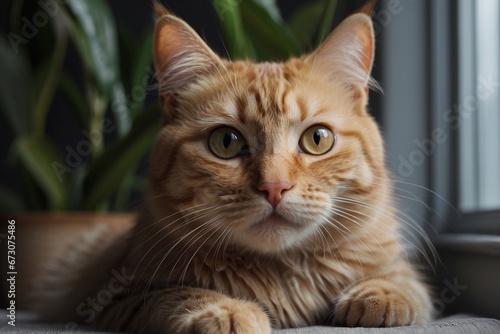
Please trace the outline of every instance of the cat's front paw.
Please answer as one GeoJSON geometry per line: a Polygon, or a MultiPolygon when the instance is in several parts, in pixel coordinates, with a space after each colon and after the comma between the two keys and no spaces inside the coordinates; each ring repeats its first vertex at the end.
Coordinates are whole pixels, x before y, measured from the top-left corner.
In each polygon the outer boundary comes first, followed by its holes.
{"type": "Polygon", "coordinates": [[[209,305],[204,308],[189,315],[187,330],[185,332],[191,334],[271,334],[271,328],[268,316],[254,303],[231,299],[209,305]]]}
{"type": "Polygon", "coordinates": [[[351,327],[378,327],[383,326],[387,327],[408,325],[416,323],[418,312],[418,302],[412,301],[406,292],[395,285],[383,282],[387,284],[360,284],[344,292],[337,300],[334,311],[334,323],[351,327]]]}

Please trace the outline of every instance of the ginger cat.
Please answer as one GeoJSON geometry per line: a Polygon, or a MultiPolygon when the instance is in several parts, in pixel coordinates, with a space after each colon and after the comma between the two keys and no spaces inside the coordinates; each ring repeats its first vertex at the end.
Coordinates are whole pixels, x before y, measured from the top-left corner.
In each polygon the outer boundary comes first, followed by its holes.
{"type": "Polygon", "coordinates": [[[374,33],[370,17],[362,12],[349,16],[313,53],[282,63],[256,63],[249,61],[228,61],[217,56],[187,24],[157,4],[154,61],[160,86],[160,101],[164,119],[151,156],[149,194],[147,204],[134,230],[124,237],[110,238],[107,231],[78,248],[93,248],[93,260],[66,261],[67,272],[52,281],[65,288],[57,295],[45,296],[44,304],[39,311],[47,319],[85,321],[107,329],[155,333],[270,333],[272,329],[307,326],[321,324],[352,326],[397,326],[423,323],[431,319],[432,308],[428,290],[408,261],[399,240],[398,225],[391,198],[391,185],[385,165],[382,139],[377,126],[367,111],[368,95],[374,52],[374,33]],[[81,306],[88,296],[99,299],[100,293],[108,298],[93,314],[81,306]],[[117,289],[117,272],[127,283],[126,289],[117,289]],[[110,249],[115,250],[110,261],[103,259],[110,249]]]}

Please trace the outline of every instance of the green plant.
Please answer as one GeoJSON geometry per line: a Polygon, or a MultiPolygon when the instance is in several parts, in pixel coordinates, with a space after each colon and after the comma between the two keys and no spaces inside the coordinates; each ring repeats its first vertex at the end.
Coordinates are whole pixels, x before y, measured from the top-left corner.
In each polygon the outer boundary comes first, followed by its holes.
{"type": "MultiPolygon", "coordinates": [[[[126,32],[117,29],[111,12],[105,0],[65,0],[62,4],[56,0],[44,0],[37,2],[20,1],[12,1],[10,31],[6,38],[0,38],[0,107],[14,136],[9,157],[10,164],[16,169],[23,187],[22,197],[0,185],[0,210],[123,210],[133,188],[137,186],[136,168],[138,163],[150,147],[159,122],[159,113],[156,101],[146,106],[144,96],[135,97],[131,104],[127,92],[131,92],[137,87],[143,87],[144,75],[152,60],[152,30],[147,30],[142,45],[136,47],[126,32]],[[65,159],[63,150],[47,136],[45,122],[56,93],[63,97],[84,133],[89,134],[89,156],[76,162],[65,159]],[[63,65],[69,41],[76,47],[83,70],[83,81],[78,82],[65,72],[63,65]],[[35,29],[26,37],[26,22],[20,18],[41,19],[44,15],[51,18],[46,22],[50,27],[40,27],[28,21],[35,29]],[[106,140],[104,135],[111,126],[114,138],[106,140]]],[[[250,58],[258,61],[287,59],[319,44],[330,28],[336,4],[336,0],[323,0],[309,1],[295,12],[286,23],[281,16],[275,0],[211,0],[220,21],[228,56],[232,59],[250,58]]]]}
{"type": "Polygon", "coordinates": [[[336,0],[324,0],[308,1],[294,12],[287,22],[282,18],[276,0],[211,0],[219,18],[228,56],[232,59],[242,59],[247,58],[259,61],[270,61],[285,60],[293,56],[297,56],[313,47],[318,46],[330,31],[337,2],[336,0]]]}
{"type": "Polygon", "coordinates": [[[54,0],[35,2],[12,1],[9,34],[0,40],[0,106],[14,136],[9,156],[9,163],[16,168],[24,189],[23,198],[15,201],[16,194],[2,187],[0,191],[1,209],[6,210],[18,209],[39,210],[121,210],[134,185],[134,171],[138,163],[151,145],[159,119],[157,104],[145,105],[146,94],[135,96],[132,102],[126,92],[131,92],[136,87],[143,87],[143,79],[152,60],[152,31],[148,30],[139,49],[128,40],[128,34],[122,31],[118,32],[111,12],[105,0],[67,0],[62,3],[54,0]],[[83,131],[91,136],[85,143],[85,156],[76,156],[69,162],[63,151],[47,136],[45,123],[55,94],[61,94],[83,131]],[[82,66],[83,82],[77,82],[64,71],[63,65],[70,40],[76,49],[82,66]],[[111,139],[105,141],[106,126],[114,129],[111,139]]]}

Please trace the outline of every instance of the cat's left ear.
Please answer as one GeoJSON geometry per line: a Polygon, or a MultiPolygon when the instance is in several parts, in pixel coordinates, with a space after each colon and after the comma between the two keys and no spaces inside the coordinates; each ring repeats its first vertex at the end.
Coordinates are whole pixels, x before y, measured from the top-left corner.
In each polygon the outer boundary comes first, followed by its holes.
{"type": "Polygon", "coordinates": [[[158,80],[160,84],[160,95],[170,95],[186,87],[208,73],[215,71],[218,66],[223,66],[221,60],[188,24],[167,11],[161,4],[155,2],[156,18],[156,22],[154,42],[154,64],[158,80]]]}
{"type": "Polygon", "coordinates": [[[368,97],[368,91],[372,81],[370,75],[374,58],[374,31],[372,21],[370,17],[363,13],[356,13],[344,20],[327,38],[317,49],[306,58],[306,62],[309,62],[313,68],[327,74],[333,79],[342,81],[345,85],[353,91],[353,98],[357,99],[361,97],[363,105],[367,103],[368,97]]]}

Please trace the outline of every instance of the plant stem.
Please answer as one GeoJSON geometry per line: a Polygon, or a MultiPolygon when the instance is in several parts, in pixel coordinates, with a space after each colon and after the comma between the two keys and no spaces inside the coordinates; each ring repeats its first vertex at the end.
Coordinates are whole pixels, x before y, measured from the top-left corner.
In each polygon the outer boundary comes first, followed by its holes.
{"type": "Polygon", "coordinates": [[[87,99],[87,106],[90,117],[89,126],[88,130],[92,138],[91,142],[92,148],[91,156],[93,160],[104,150],[104,137],[102,129],[103,121],[107,106],[107,99],[101,95],[99,93],[94,81],[90,76],[88,72],[85,75],[85,84],[87,99]]]}
{"type": "Polygon", "coordinates": [[[230,59],[243,59],[248,58],[251,54],[251,47],[247,40],[242,20],[239,1],[235,0],[212,0],[213,5],[219,18],[220,22],[227,46],[227,52],[230,59]]]}
{"type": "Polygon", "coordinates": [[[325,9],[321,18],[319,28],[317,34],[317,46],[319,46],[331,30],[332,23],[337,3],[337,1],[335,0],[326,0],[326,2],[325,9]]]}
{"type": "Polygon", "coordinates": [[[61,21],[56,17],[54,18],[53,25],[56,39],[54,51],[46,74],[44,72],[43,84],[41,84],[41,88],[36,97],[33,115],[33,136],[40,138],[44,137],[46,117],[55,94],[58,84],[67,47],[68,40],[68,36],[66,28],[62,26],[61,21]]]}

